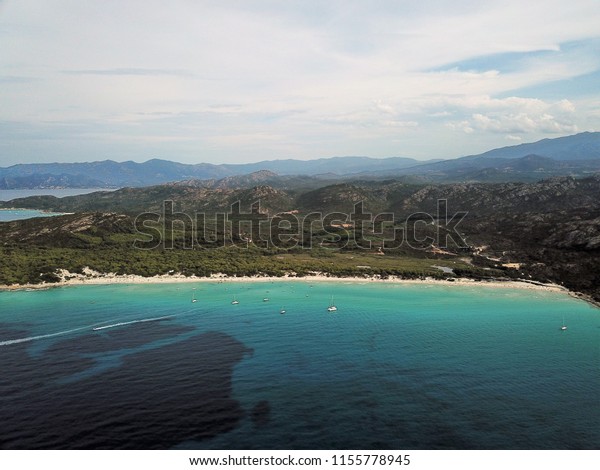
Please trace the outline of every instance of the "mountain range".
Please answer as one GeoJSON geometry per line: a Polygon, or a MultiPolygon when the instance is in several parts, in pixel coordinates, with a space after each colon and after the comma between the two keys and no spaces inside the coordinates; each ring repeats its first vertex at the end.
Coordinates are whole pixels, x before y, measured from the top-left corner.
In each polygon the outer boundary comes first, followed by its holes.
{"type": "Polygon", "coordinates": [[[300,160],[277,160],[243,164],[186,164],[158,159],[152,159],[142,163],[130,161],[120,163],[111,160],[80,163],[61,163],[19,164],[0,169],[0,189],[23,189],[69,187],[74,188],[94,187],[101,188],[137,187],[182,181],[201,181],[210,186],[217,182],[237,184],[234,177],[269,172],[269,184],[280,185],[299,175],[315,179],[336,181],[359,177],[367,179],[379,179],[404,177],[413,182],[487,182],[536,181],[553,176],[585,176],[600,171],[600,132],[585,132],[580,134],[490,150],[485,153],[447,160],[432,160],[424,161],[403,157],[380,158],[358,157],[335,157],[304,161],[300,160]]]}

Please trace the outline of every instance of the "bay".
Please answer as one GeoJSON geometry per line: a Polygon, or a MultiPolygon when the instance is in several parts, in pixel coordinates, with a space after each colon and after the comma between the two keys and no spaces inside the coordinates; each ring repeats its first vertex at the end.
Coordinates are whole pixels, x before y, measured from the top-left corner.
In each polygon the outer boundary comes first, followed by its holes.
{"type": "Polygon", "coordinates": [[[0,389],[1,448],[373,449],[594,449],[600,445],[600,310],[562,293],[537,290],[422,284],[285,281],[79,286],[44,290],[0,292],[0,351],[3,367],[0,389]],[[339,310],[335,313],[326,312],[331,296],[339,310]],[[568,329],[560,331],[564,316],[568,329]]]}
{"type": "Polygon", "coordinates": [[[63,215],[63,213],[53,212],[31,209],[0,209],[0,222],[2,222],[27,219],[37,217],[47,217],[59,215],[63,215]]]}

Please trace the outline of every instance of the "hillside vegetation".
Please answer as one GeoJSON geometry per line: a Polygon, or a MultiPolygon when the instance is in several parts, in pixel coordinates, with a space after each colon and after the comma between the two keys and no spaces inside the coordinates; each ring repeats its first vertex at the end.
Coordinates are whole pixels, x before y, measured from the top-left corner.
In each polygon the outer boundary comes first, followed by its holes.
{"type": "Polygon", "coordinates": [[[600,299],[600,176],[583,178],[563,177],[532,183],[466,183],[439,185],[411,184],[392,179],[380,182],[360,180],[308,189],[284,189],[263,185],[244,188],[203,187],[182,184],[124,189],[63,198],[35,197],[10,201],[4,206],[43,209],[75,213],[70,215],[0,223],[1,257],[0,284],[31,283],[54,280],[57,268],[80,273],[86,265],[98,271],[149,276],[174,272],[201,275],[220,273],[238,275],[325,272],[334,275],[368,275],[416,277],[431,276],[451,278],[456,275],[484,278],[504,277],[558,283],[600,299]],[[363,213],[382,216],[387,222],[377,227],[367,224],[364,233],[352,221],[352,211],[357,203],[362,203],[363,213]],[[205,226],[196,233],[178,220],[205,221],[205,226]],[[288,230],[275,243],[268,236],[270,230],[279,230],[279,224],[288,230]],[[135,217],[146,212],[146,227],[136,232],[135,217]],[[173,209],[189,215],[163,213],[164,201],[173,201],[173,209]],[[457,226],[452,225],[452,216],[461,211],[467,214],[457,226]],[[249,219],[261,226],[260,234],[247,227],[249,219]],[[446,212],[438,213],[438,200],[445,200],[446,212]],[[238,201],[240,214],[234,217],[229,212],[238,201]],[[230,222],[242,219],[239,231],[235,232],[230,222]],[[393,243],[394,234],[405,238],[403,243],[393,243]],[[451,268],[453,273],[443,272],[436,266],[451,268]]]}

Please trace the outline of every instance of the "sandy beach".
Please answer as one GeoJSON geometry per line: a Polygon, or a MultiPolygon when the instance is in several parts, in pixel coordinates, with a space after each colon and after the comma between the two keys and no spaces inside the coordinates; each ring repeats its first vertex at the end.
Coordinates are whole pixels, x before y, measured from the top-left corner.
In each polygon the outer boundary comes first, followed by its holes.
{"type": "Polygon", "coordinates": [[[292,275],[278,277],[272,276],[244,276],[236,277],[217,273],[209,277],[187,276],[177,273],[147,277],[136,275],[119,275],[112,273],[100,273],[86,268],[83,274],[77,273],[71,273],[65,270],[59,271],[61,280],[55,283],[23,284],[0,286],[0,290],[27,290],[82,285],[133,284],[188,283],[263,282],[281,282],[290,281],[311,283],[316,282],[324,282],[357,283],[366,284],[370,283],[433,284],[449,286],[454,285],[500,288],[538,290],[569,292],[566,288],[555,284],[545,284],[527,281],[477,280],[466,278],[452,278],[448,280],[427,277],[422,279],[407,279],[391,276],[383,279],[376,276],[364,277],[336,277],[321,273],[314,273],[310,275],[300,277],[292,275]]]}
{"type": "Polygon", "coordinates": [[[596,308],[600,308],[600,302],[588,295],[580,292],[572,291],[562,286],[550,283],[546,284],[534,281],[522,280],[502,280],[498,279],[484,280],[479,280],[467,278],[453,278],[443,279],[427,277],[419,279],[407,279],[391,276],[383,279],[376,276],[364,277],[336,277],[321,273],[315,273],[301,277],[292,275],[278,276],[242,276],[236,277],[218,273],[209,277],[187,276],[177,273],[147,277],[136,275],[118,275],[114,273],[101,273],[85,268],[83,274],[69,272],[65,270],[58,271],[62,280],[52,283],[1,285],[0,291],[40,290],[63,287],[87,285],[136,284],[202,283],[259,282],[263,283],[278,282],[302,282],[306,283],[327,282],[368,284],[375,283],[451,286],[466,286],[479,288],[514,289],[536,291],[561,292],[579,300],[583,301],[596,308]]]}

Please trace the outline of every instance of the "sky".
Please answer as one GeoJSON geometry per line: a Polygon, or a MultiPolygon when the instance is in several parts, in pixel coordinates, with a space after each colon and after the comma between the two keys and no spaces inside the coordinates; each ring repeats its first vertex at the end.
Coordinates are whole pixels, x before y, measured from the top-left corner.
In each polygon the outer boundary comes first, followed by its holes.
{"type": "Polygon", "coordinates": [[[352,155],[377,157],[450,158],[478,153],[494,148],[600,129],[600,5],[598,0],[493,1],[313,0],[172,0],[0,0],[0,167],[19,163],[165,159],[189,163],[239,163],[286,158],[306,159],[352,155]]]}

